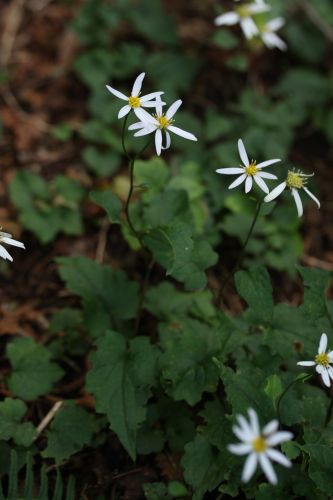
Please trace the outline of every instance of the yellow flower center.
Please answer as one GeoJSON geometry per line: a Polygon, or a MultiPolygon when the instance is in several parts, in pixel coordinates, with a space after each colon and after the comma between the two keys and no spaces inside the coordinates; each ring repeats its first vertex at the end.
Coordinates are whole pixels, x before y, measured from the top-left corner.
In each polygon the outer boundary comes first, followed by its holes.
{"type": "Polygon", "coordinates": [[[251,14],[249,9],[248,6],[240,6],[242,7],[237,7],[235,10],[241,18],[245,18],[250,16],[251,14]]]}
{"type": "Polygon", "coordinates": [[[329,364],[329,359],[328,354],[324,353],[320,353],[322,354],[318,354],[315,358],[315,362],[320,365],[325,366],[327,367],[329,364]]]}
{"type": "Polygon", "coordinates": [[[128,100],[129,105],[133,108],[137,108],[140,107],[140,98],[137,96],[130,96],[128,100]]]}
{"type": "Polygon", "coordinates": [[[286,181],[289,188],[294,188],[299,189],[303,187],[304,183],[302,177],[298,174],[292,171],[288,171],[287,179],[286,181]]]}
{"type": "Polygon", "coordinates": [[[258,453],[262,453],[263,452],[267,449],[267,445],[265,439],[262,437],[260,436],[258,437],[252,441],[252,446],[254,451],[258,453]]]}
{"type": "Polygon", "coordinates": [[[257,168],[256,163],[257,162],[252,161],[249,166],[245,168],[246,173],[251,176],[254,176],[260,169],[257,168]]]}
{"type": "Polygon", "coordinates": [[[164,129],[168,128],[168,127],[173,121],[171,118],[170,120],[164,115],[159,115],[161,116],[155,115],[155,117],[159,123],[159,127],[160,129],[164,129]]]}

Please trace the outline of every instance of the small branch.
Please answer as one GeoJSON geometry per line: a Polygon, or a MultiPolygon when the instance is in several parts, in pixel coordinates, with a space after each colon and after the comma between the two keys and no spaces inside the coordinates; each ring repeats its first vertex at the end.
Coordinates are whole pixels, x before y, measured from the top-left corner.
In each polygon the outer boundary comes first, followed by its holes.
{"type": "Polygon", "coordinates": [[[95,261],[101,264],[103,263],[104,259],[105,250],[107,241],[107,237],[109,226],[110,226],[108,218],[106,217],[103,221],[100,230],[98,238],[97,248],[96,250],[95,261]]]}
{"type": "Polygon", "coordinates": [[[299,0],[299,4],[302,9],[307,15],[312,22],[324,35],[332,44],[333,42],[333,29],[320,15],[312,6],[307,0],[299,0]]]}
{"type": "Polygon", "coordinates": [[[56,414],[60,409],[63,404],[63,401],[57,401],[50,410],[45,416],[38,426],[36,430],[37,430],[37,434],[35,438],[36,440],[44,430],[55,416],[56,414]]]}

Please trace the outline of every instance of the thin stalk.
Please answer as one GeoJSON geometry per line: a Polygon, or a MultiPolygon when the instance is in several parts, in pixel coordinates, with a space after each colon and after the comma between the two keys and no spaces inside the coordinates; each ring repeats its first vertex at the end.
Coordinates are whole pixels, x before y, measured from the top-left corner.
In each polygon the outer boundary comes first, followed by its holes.
{"type": "Polygon", "coordinates": [[[303,382],[308,379],[312,377],[312,375],[306,374],[305,375],[297,377],[291,382],[290,382],[286,388],[279,397],[276,404],[276,410],[278,421],[281,422],[280,407],[282,401],[287,392],[291,389],[290,388],[298,382],[303,382]]]}
{"type": "Polygon", "coordinates": [[[239,254],[235,265],[224,281],[221,287],[217,298],[217,302],[218,306],[221,306],[222,299],[223,293],[226,287],[229,283],[231,279],[234,274],[239,268],[243,259],[247,246],[253,233],[254,228],[258,219],[263,201],[258,201],[255,213],[250,227],[244,243],[241,249],[239,254]]]}

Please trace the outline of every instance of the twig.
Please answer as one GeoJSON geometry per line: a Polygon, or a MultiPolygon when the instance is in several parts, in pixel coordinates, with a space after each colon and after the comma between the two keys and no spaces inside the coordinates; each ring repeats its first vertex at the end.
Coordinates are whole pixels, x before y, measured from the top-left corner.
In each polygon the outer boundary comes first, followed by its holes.
{"type": "Polygon", "coordinates": [[[312,6],[307,0],[299,0],[299,5],[307,15],[312,22],[324,35],[329,41],[333,43],[333,31],[332,27],[328,24],[312,6]]]}
{"type": "Polygon", "coordinates": [[[107,241],[107,237],[109,226],[109,221],[107,217],[103,219],[103,221],[100,229],[97,246],[95,258],[95,261],[101,264],[103,263],[104,259],[105,250],[107,241]]]}
{"type": "Polygon", "coordinates": [[[54,417],[61,407],[63,403],[63,401],[57,401],[50,410],[45,416],[38,426],[36,430],[37,430],[37,433],[35,438],[36,440],[39,436],[48,425],[54,417]]]}
{"type": "Polygon", "coordinates": [[[333,271],[333,263],[332,263],[318,259],[318,258],[307,255],[302,256],[302,261],[306,264],[322,269],[326,271],[333,271]]]}

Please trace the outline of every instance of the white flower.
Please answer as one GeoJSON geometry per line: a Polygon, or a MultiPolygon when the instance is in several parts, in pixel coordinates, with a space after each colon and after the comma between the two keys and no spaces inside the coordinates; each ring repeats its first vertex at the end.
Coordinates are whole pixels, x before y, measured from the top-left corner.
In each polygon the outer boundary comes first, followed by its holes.
{"type": "Polygon", "coordinates": [[[277,431],[279,424],[277,420],[273,420],[266,425],[261,432],[257,414],[253,409],[248,409],[249,419],[249,423],[243,415],[236,415],[239,426],[233,426],[233,432],[242,443],[229,445],[228,450],[232,453],[238,455],[248,455],[243,468],[242,477],[242,481],[246,482],[250,480],[256,469],[258,462],[270,483],[277,484],[277,477],[271,463],[272,460],[286,467],[291,467],[291,463],[288,458],[279,451],[272,448],[281,442],[292,440],[293,434],[286,431],[277,431]]]}
{"type": "Polygon", "coordinates": [[[144,71],[143,73],[139,74],[134,83],[132,89],[131,95],[127,96],[121,92],[106,84],[107,89],[114,95],[120,99],[127,101],[127,104],[121,108],[118,114],[119,119],[125,117],[133,108],[133,110],[140,120],[141,116],[140,112],[142,107],[155,107],[157,102],[152,100],[158,98],[165,92],[155,92],[142,96],[140,96],[142,84],[145,75],[144,71]]]}
{"type": "Polygon", "coordinates": [[[244,146],[243,142],[240,138],[238,141],[238,148],[240,157],[243,163],[240,167],[223,168],[215,170],[217,173],[230,175],[241,174],[233,183],[229,185],[229,189],[233,189],[245,181],[245,192],[248,193],[252,188],[254,178],[255,183],[266,193],[270,193],[267,185],[263,179],[278,179],[275,175],[261,171],[261,169],[278,162],[282,160],[278,159],[274,159],[265,161],[258,164],[253,160],[250,162],[244,146]]]}
{"type": "Polygon", "coordinates": [[[316,366],[316,371],[320,374],[323,381],[326,386],[330,387],[331,383],[330,378],[333,380],[333,367],[330,366],[330,363],[333,363],[333,351],[326,352],[327,346],[327,336],[324,332],[321,336],[319,345],[318,352],[313,361],[302,361],[297,363],[297,365],[306,366],[316,366]]]}
{"type": "Polygon", "coordinates": [[[197,141],[197,139],[193,134],[173,125],[174,120],[173,117],[183,102],[180,100],[176,100],[164,114],[162,110],[162,103],[159,101],[156,106],[156,114],[152,115],[141,109],[141,115],[140,119],[143,121],[130,125],[129,130],[139,130],[133,135],[137,137],[146,135],[151,133],[155,133],[155,146],[157,155],[161,154],[162,149],[168,149],[171,144],[171,138],[169,132],[172,132],[188,140],[197,141]],[[164,131],[166,140],[165,145],[163,145],[163,133],[164,131]]]}
{"type": "Polygon", "coordinates": [[[270,10],[270,6],[267,5],[263,2],[256,2],[247,4],[237,7],[232,11],[220,15],[215,19],[215,23],[217,26],[228,25],[234,25],[239,23],[244,34],[247,39],[251,39],[251,38],[259,33],[259,31],[255,23],[252,18],[252,15],[259,14],[266,11],[270,10]]]}
{"type": "MultiPolygon", "coordinates": [[[[19,241],[12,239],[12,235],[11,234],[0,231],[0,242],[19,247],[25,249],[25,247],[23,243],[19,241]]],[[[9,259],[12,263],[13,259],[11,256],[7,251],[4,246],[0,244],[0,257],[1,257],[5,260],[9,259]]]]}
{"type": "Polygon", "coordinates": [[[281,16],[268,22],[261,27],[260,28],[260,35],[264,43],[268,48],[272,49],[276,47],[277,48],[283,51],[287,49],[287,45],[275,32],[280,29],[285,23],[284,19],[281,16]]]}
{"type": "Polygon", "coordinates": [[[293,169],[292,171],[288,171],[287,179],[272,190],[264,199],[265,202],[269,202],[276,198],[283,192],[286,187],[289,187],[294,198],[299,218],[303,215],[303,208],[301,198],[299,194],[298,190],[303,189],[315,202],[320,209],[320,202],[305,186],[307,182],[307,178],[313,176],[314,174],[309,175],[303,174],[299,169],[296,173],[293,169]]]}

